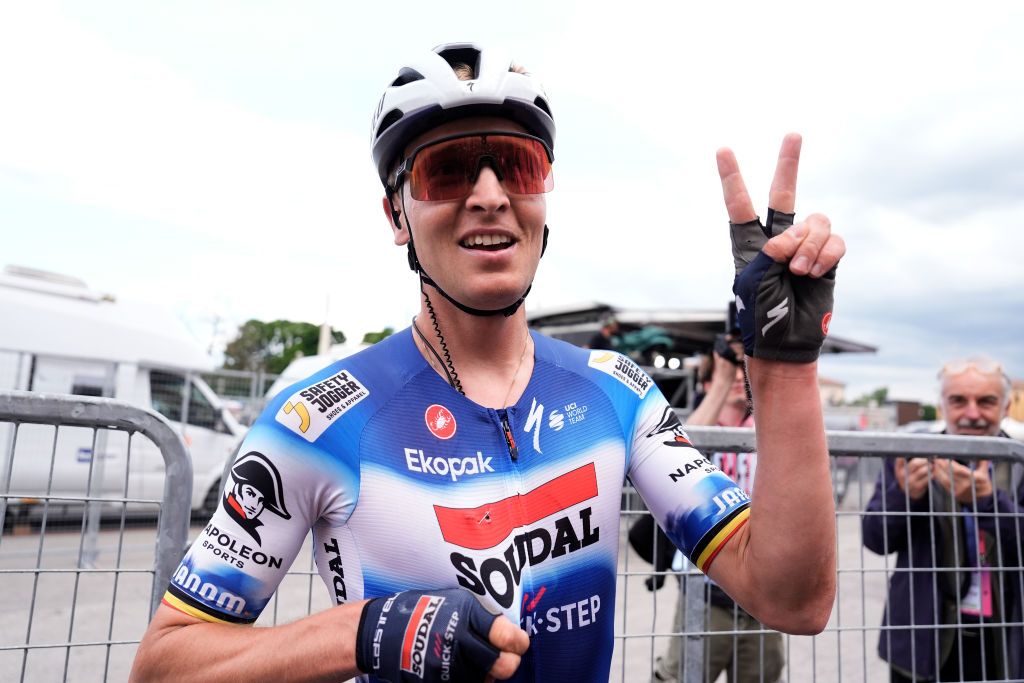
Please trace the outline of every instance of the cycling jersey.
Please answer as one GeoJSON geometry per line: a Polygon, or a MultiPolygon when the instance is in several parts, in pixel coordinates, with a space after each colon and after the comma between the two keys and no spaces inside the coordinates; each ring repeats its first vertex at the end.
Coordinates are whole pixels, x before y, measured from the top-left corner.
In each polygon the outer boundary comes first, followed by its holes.
{"type": "Polygon", "coordinates": [[[221,505],[176,570],[164,599],[171,606],[206,621],[252,623],[265,607],[312,528],[316,564],[332,600],[338,604],[410,589],[466,588],[491,611],[502,613],[529,632],[531,643],[514,680],[607,681],[612,653],[619,519],[623,483],[628,476],[671,539],[704,571],[749,513],[748,495],[691,446],[677,418],[649,376],[627,357],[605,351],[581,349],[534,333],[535,367],[527,387],[515,405],[499,410],[481,407],[455,391],[424,360],[407,329],[353,356],[342,360],[277,395],[247,435],[225,485],[221,505]]]}

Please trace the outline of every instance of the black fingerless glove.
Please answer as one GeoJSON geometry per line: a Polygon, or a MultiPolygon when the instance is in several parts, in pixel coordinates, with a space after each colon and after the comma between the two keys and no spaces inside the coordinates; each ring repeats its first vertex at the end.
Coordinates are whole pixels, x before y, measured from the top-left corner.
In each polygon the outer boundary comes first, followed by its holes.
{"type": "Polygon", "coordinates": [[[793,224],[794,215],[768,210],[768,226],[763,226],[759,219],[740,224],[730,223],[736,272],[733,288],[736,299],[737,316],[746,355],[761,359],[803,363],[812,362],[818,358],[832,315],[836,267],[819,278],[795,275],[789,271],[789,263],[777,263],[763,252],[764,245],[771,237],[780,234],[793,224]]]}
{"type": "Polygon", "coordinates": [[[408,591],[369,601],[364,607],[357,630],[356,661],[359,670],[391,683],[433,681],[483,681],[498,657],[500,651],[489,643],[489,632],[496,616],[486,611],[473,595],[462,589],[447,589],[434,591],[408,591]]]}

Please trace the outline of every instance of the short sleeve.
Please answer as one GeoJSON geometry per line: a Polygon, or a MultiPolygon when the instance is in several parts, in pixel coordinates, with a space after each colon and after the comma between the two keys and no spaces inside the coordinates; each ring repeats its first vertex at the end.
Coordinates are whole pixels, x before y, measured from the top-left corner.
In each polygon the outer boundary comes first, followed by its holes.
{"type": "Polygon", "coordinates": [[[639,413],[635,423],[628,476],[646,503],[655,519],[673,542],[701,571],[706,572],[718,553],[749,517],[750,499],[747,493],[691,444],[676,414],[656,388],[648,394],[638,407],[639,413]]]}

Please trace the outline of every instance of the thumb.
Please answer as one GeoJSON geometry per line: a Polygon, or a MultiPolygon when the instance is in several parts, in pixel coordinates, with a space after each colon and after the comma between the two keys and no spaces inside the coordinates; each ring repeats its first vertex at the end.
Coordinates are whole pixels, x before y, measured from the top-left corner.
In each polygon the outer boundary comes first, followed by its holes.
{"type": "Polygon", "coordinates": [[[805,222],[800,222],[787,229],[769,240],[762,250],[777,263],[786,263],[793,257],[807,233],[807,228],[805,222]]]}

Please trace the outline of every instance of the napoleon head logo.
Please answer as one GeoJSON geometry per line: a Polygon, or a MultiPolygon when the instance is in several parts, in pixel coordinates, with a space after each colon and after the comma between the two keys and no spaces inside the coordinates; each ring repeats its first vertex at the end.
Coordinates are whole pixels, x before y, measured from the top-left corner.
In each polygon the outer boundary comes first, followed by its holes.
{"type": "Polygon", "coordinates": [[[670,432],[673,440],[665,441],[665,445],[680,447],[691,447],[692,445],[687,436],[674,410],[670,407],[666,407],[658,425],[646,435],[647,439],[663,433],[670,432]]]}
{"type": "Polygon", "coordinates": [[[264,524],[258,519],[266,510],[286,520],[291,517],[286,508],[283,493],[282,481],[278,470],[270,460],[258,452],[251,451],[237,460],[231,468],[231,486],[225,490],[223,506],[227,513],[260,545],[261,541],[257,528],[264,524]]]}

